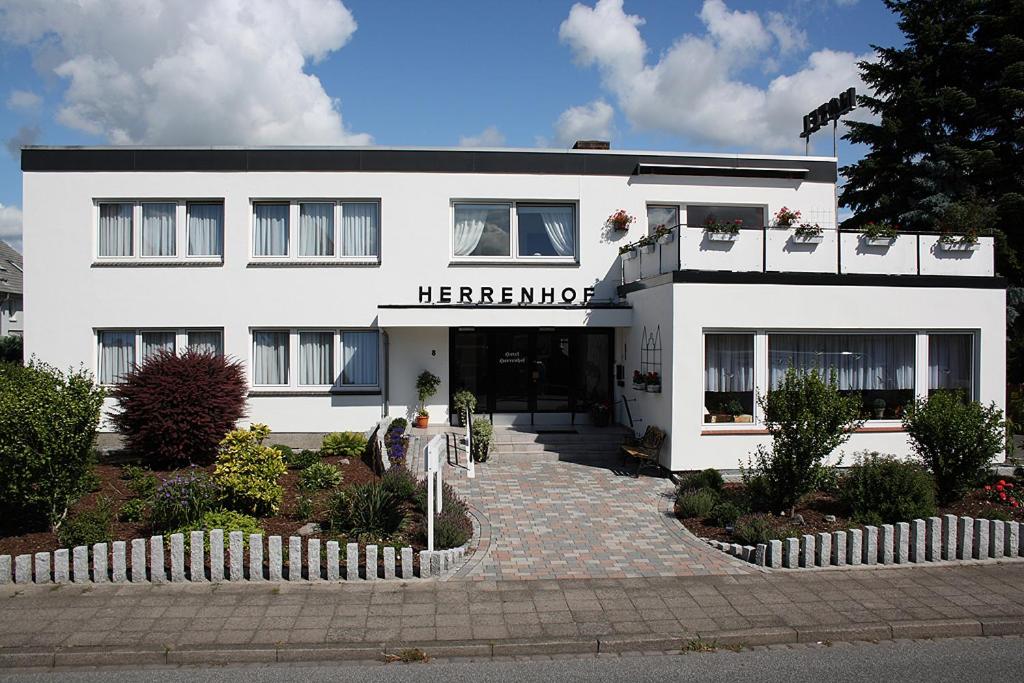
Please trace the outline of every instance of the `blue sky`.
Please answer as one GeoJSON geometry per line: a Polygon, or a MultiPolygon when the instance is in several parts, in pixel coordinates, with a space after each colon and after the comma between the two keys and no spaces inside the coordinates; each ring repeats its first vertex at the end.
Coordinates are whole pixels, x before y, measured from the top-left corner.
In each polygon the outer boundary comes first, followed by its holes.
{"type": "MultiPolygon", "coordinates": [[[[58,0],[5,0],[0,6],[0,130],[8,148],[25,141],[37,144],[329,144],[535,146],[563,147],[577,136],[609,136],[617,149],[801,153],[799,114],[856,81],[855,60],[870,54],[869,44],[893,45],[902,42],[893,17],[878,0],[689,0],[673,2],[646,0],[522,0],[518,2],[367,0],[153,0],[143,12],[139,3],[119,0],[74,5],[58,0]],[[112,49],[111,26],[126,32],[112,49]]],[[[18,245],[21,196],[19,161],[4,149],[0,153],[0,237],[18,245]]],[[[812,152],[831,154],[831,136],[819,132],[812,152]]],[[[843,145],[839,151],[843,163],[857,158],[861,152],[843,145]]]]}

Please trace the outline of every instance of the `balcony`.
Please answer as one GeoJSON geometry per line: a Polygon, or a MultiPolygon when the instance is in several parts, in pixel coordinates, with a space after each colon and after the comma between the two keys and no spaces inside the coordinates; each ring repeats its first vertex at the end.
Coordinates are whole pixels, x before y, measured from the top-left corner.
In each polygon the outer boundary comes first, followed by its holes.
{"type": "Polygon", "coordinates": [[[680,270],[749,272],[967,276],[994,276],[994,238],[982,235],[974,245],[944,245],[936,233],[901,233],[893,239],[869,240],[861,232],[842,232],[833,227],[826,228],[821,236],[808,240],[796,236],[793,229],[772,227],[742,229],[734,236],[707,234],[702,227],[676,226],[657,243],[638,248],[634,254],[620,256],[622,284],[633,282],[680,270]]]}

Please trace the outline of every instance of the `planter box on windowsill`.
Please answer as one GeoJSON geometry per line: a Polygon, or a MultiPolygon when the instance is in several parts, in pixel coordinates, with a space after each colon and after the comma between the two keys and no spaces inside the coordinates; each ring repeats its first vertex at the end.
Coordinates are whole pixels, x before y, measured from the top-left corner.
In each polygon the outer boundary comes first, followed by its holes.
{"type": "Polygon", "coordinates": [[[879,237],[871,238],[864,236],[862,238],[866,246],[890,248],[895,241],[896,237],[879,237]]]}
{"type": "Polygon", "coordinates": [[[961,243],[957,242],[951,243],[940,241],[938,243],[941,250],[949,252],[954,252],[975,251],[979,249],[981,245],[977,242],[971,243],[961,243]]]}
{"type": "Polygon", "coordinates": [[[824,235],[820,234],[816,235],[795,235],[794,233],[793,238],[794,243],[801,244],[818,244],[822,243],[824,239],[824,235]]]}
{"type": "Polygon", "coordinates": [[[620,257],[623,261],[627,261],[635,259],[639,253],[635,248],[621,254],[620,253],[620,257]]]}
{"type": "Polygon", "coordinates": [[[709,231],[704,233],[709,241],[718,242],[732,242],[736,241],[738,237],[738,233],[720,232],[713,232],[709,231]]]}

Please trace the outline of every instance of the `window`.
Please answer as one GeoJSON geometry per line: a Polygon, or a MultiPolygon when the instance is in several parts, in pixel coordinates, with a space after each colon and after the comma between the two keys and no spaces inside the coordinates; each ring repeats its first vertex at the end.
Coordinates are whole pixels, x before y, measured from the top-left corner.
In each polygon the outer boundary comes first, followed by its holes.
{"type": "Polygon", "coordinates": [[[675,206],[659,206],[649,205],[647,209],[648,233],[650,235],[655,233],[659,227],[672,228],[679,224],[679,208],[675,206]]]}
{"type": "Polygon", "coordinates": [[[754,335],[749,333],[731,334],[706,334],[705,339],[704,423],[732,422],[749,423],[753,421],[754,405],[754,335]]]}
{"type": "Polygon", "coordinates": [[[149,256],[173,257],[176,253],[176,217],[177,205],[173,203],[142,203],[142,256],[149,256]]]}
{"type": "Polygon", "coordinates": [[[223,355],[223,335],[221,331],[217,330],[191,330],[187,332],[187,348],[199,353],[208,353],[216,355],[223,355]]]}
{"type": "Polygon", "coordinates": [[[769,338],[769,386],[773,388],[779,386],[789,366],[800,370],[815,370],[830,373],[835,371],[841,393],[859,394],[863,399],[862,417],[868,419],[900,419],[907,405],[914,400],[915,336],[909,334],[773,334],[769,338]]]}
{"type": "Polygon", "coordinates": [[[376,386],[378,382],[378,333],[374,331],[345,331],[341,333],[342,339],[342,372],[340,380],[341,385],[364,386],[376,386]]]}
{"type": "Polygon", "coordinates": [[[253,253],[257,257],[273,257],[277,259],[289,259],[293,255],[300,260],[343,258],[347,261],[376,262],[379,256],[379,203],[374,201],[330,201],[300,202],[261,202],[253,204],[254,218],[253,253]],[[290,229],[293,222],[299,226],[297,232],[290,229]]]}
{"type": "Polygon", "coordinates": [[[572,260],[576,252],[576,235],[575,204],[508,203],[460,203],[454,203],[453,254],[455,258],[516,260],[545,259],[572,260]]]}
{"type": "Polygon", "coordinates": [[[137,359],[140,363],[160,352],[178,353],[183,352],[188,348],[203,348],[219,355],[223,354],[223,333],[221,329],[184,330],[166,329],[168,330],[145,329],[141,330],[97,330],[97,337],[99,352],[97,375],[101,385],[111,385],[119,383],[125,374],[135,367],[137,359]]]}
{"type": "Polygon", "coordinates": [[[973,400],[973,334],[929,334],[928,367],[929,373],[929,395],[941,390],[960,392],[966,400],[973,400]]]}
{"type": "Polygon", "coordinates": [[[165,261],[182,259],[202,261],[219,260],[223,257],[223,203],[218,201],[199,201],[164,200],[160,201],[124,201],[98,202],[98,225],[96,255],[101,260],[165,261]],[[179,233],[185,244],[179,245],[179,233]]]}
{"type": "Polygon", "coordinates": [[[223,256],[223,229],[224,209],[223,204],[215,203],[188,203],[187,208],[187,218],[188,234],[187,239],[189,256],[223,256]]]}
{"type": "Polygon", "coordinates": [[[331,330],[300,329],[296,330],[253,330],[253,385],[260,387],[308,388],[377,388],[379,384],[379,339],[377,330],[331,330]],[[291,373],[290,369],[293,363],[298,372],[291,373]]]}
{"type": "Polygon", "coordinates": [[[132,204],[122,203],[101,203],[99,210],[98,257],[130,257],[134,254],[133,223],[134,208],[132,204]]]}
{"type": "Polygon", "coordinates": [[[263,331],[254,331],[253,336],[253,381],[254,385],[289,385],[289,335],[288,331],[265,330],[263,331]]]}
{"type": "Polygon", "coordinates": [[[136,333],[132,331],[102,331],[98,333],[99,351],[98,375],[100,384],[109,385],[119,383],[126,374],[134,367],[135,359],[136,333]]]}
{"type": "Polygon", "coordinates": [[[299,377],[298,384],[303,385],[331,385],[334,379],[333,362],[333,350],[334,336],[332,332],[299,332],[299,377]]]}
{"type": "Polygon", "coordinates": [[[701,205],[687,205],[686,210],[687,214],[686,225],[696,227],[700,227],[710,220],[720,223],[740,220],[743,227],[752,228],[760,228],[765,226],[765,211],[764,207],[746,206],[723,206],[701,205]]]}
{"type": "Polygon", "coordinates": [[[161,352],[175,353],[176,335],[174,331],[143,331],[141,334],[140,361],[144,363],[149,358],[161,352]]]}

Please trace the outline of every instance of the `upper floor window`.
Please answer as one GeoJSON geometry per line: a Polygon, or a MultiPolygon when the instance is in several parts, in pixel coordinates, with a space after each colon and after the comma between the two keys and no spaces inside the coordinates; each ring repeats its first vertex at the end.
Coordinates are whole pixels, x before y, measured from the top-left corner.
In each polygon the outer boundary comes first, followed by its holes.
{"type": "Polygon", "coordinates": [[[761,228],[765,226],[765,208],[760,206],[702,205],[691,205],[686,205],[686,226],[701,227],[710,221],[718,223],[730,223],[736,221],[740,221],[743,228],[761,228]]]}
{"type": "Polygon", "coordinates": [[[215,258],[220,259],[223,255],[223,202],[188,202],[176,201],[115,201],[98,203],[98,225],[96,254],[99,259],[123,260],[144,259],[169,260],[181,257],[198,260],[215,258]],[[186,243],[179,247],[179,240],[186,243]]]}
{"type": "Polygon", "coordinates": [[[254,221],[253,256],[289,259],[294,255],[299,259],[338,259],[375,262],[379,256],[379,203],[371,201],[331,201],[300,202],[258,202],[253,205],[254,221]]]}
{"type": "Polygon", "coordinates": [[[179,353],[189,349],[223,355],[223,330],[219,328],[205,329],[110,329],[97,331],[98,355],[97,376],[101,385],[112,385],[121,382],[124,376],[134,368],[137,361],[143,362],[160,352],[179,353]]]}
{"type": "Polygon", "coordinates": [[[506,203],[459,203],[454,203],[453,256],[458,259],[541,260],[545,259],[567,261],[574,260],[576,252],[576,210],[574,204],[512,202],[506,203]]]}

